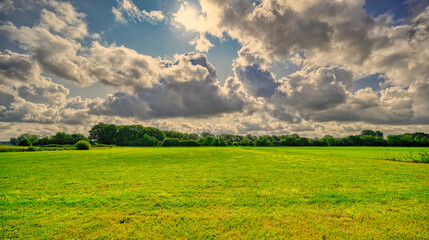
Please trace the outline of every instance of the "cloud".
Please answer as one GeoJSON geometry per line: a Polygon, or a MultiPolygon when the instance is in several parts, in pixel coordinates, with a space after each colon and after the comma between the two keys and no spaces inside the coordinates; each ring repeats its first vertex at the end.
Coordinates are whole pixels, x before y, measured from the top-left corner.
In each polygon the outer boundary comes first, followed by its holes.
{"type": "Polygon", "coordinates": [[[0,11],[5,12],[13,10],[14,8],[13,0],[5,0],[1,2],[0,3],[0,11]]]}
{"type": "Polygon", "coordinates": [[[239,41],[244,49],[265,59],[269,62],[289,57],[297,52],[302,52],[307,60],[318,67],[331,66],[340,66],[361,76],[366,76],[381,73],[387,77],[389,83],[406,87],[415,82],[425,82],[429,77],[429,66],[427,61],[428,53],[429,36],[427,26],[429,22],[429,7],[427,7],[408,22],[401,25],[391,25],[389,16],[384,15],[375,19],[366,14],[363,8],[365,1],[361,0],[345,1],[325,1],[321,0],[293,1],[265,0],[256,5],[249,1],[236,1],[200,0],[201,13],[194,17],[197,21],[191,21],[177,20],[184,8],[178,11],[174,25],[184,26],[186,30],[196,32],[202,37],[207,34],[222,38],[224,34],[239,41]]]}
{"type": "MultiPolygon", "coordinates": [[[[91,110],[91,113],[102,115],[113,115],[127,117],[135,117],[142,119],[176,117],[202,117],[231,112],[243,111],[246,101],[244,93],[240,93],[239,88],[229,81],[223,88],[219,85],[214,67],[209,63],[205,55],[196,53],[181,55],[176,55],[174,61],[162,61],[159,59],[151,59],[152,63],[136,64],[136,60],[131,62],[145,70],[144,66],[153,66],[149,71],[150,75],[143,78],[145,80],[150,79],[150,82],[131,82],[123,84],[134,88],[131,93],[123,92],[117,92],[106,99],[102,104],[94,106],[91,110]]],[[[127,69],[125,66],[120,69],[127,69]]]]}
{"type": "Polygon", "coordinates": [[[41,16],[39,26],[45,29],[50,30],[59,35],[69,39],[81,39],[88,36],[88,31],[87,26],[84,20],[85,14],[76,11],[74,7],[70,3],[64,2],[51,1],[47,1],[49,6],[54,9],[51,11],[44,9],[41,12],[41,16]]]}
{"type": "MultiPolygon", "coordinates": [[[[18,27],[11,23],[3,24],[0,28],[10,39],[19,43],[22,49],[28,51],[28,55],[8,52],[1,55],[0,62],[1,73],[11,81],[16,77],[27,84],[18,86],[13,90],[15,102],[20,102],[20,106],[29,106],[33,104],[54,112],[50,121],[77,124],[79,118],[72,118],[70,114],[81,117],[90,115],[145,119],[175,117],[204,117],[233,112],[242,112],[251,102],[239,83],[233,79],[228,80],[225,86],[221,86],[217,79],[215,68],[211,65],[205,55],[194,53],[175,55],[172,60],[165,60],[144,55],[123,46],[104,46],[95,40],[89,47],[82,47],[79,41],[85,36],[89,36],[88,32],[77,31],[85,34],[76,34],[75,29],[88,29],[82,20],[84,15],[77,13],[70,4],[57,4],[53,2],[48,6],[53,6],[53,11],[43,10],[40,22],[32,27],[18,27]],[[85,104],[80,100],[68,98],[69,91],[61,85],[53,83],[50,79],[41,76],[42,72],[50,73],[83,86],[87,86],[98,80],[107,85],[115,87],[118,91],[104,99],[93,99],[85,104]],[[61,19],[59,26],[54,26],[51,21],[61,19]],[[85,26],[76,28],[76,24],[85,26]]],[[[27,121],[23,114],[8,118],[5,111],[1,119],[5,121],[27,121]]],[[[12,110],[26,111],[30,108],[19,108],[12,104],[7,110],[10,116],[12,110]]],[[[38,116],[34,116],[30,120],[36,122],[38,116]]],[[[40,118],[41,123],[49,120],[40,118]]]]}
{"type": "Polygon", "coordinates": [[[424,8],[403,24],[393,25],[390,16],[383,15],[375,19],[364,12],[364,0],[346,1],[324,1],[320,0],[292,1],[265,0],[257,4],[247,1],[231,1],[199,0],[201,10],[192,19],[182,14],[189,11],[184,3],[175,16],[174,25],[196,33],[202,38],[207,34],[221,38],[226,34],[240,43],[242,47],[235,62],[235,76],[251,95],[265,97],[267,111],[282,121],[299,122],[303,119],[317,122],[336,121],[350,122],[359,121],[380,124],[429,124],[427,111],[429,104],[426,95],[426,88],[429,77],[428,53],[429,45],[429,7],[424,8]],[[379,93],[366,89],[353,93],[353,80],[379,73],[386,81],[379,93]],[[269,70],[271,62],[288,59],[302,69],[278,80],[269,70]]]}
{"type": "Polygon", "coordinates": [[[184,27],[185,31],[194,32],[198,33],[194,39],[188,43],[196,46],[196,50],[203,52],[208,52],[214,45],[206,38],[207,24],[204,17],[200,15],[197,9],[186,2],[183,2],[178,12],[173,14],[173,19],[172,24],[176,27],[181,28],[179,27],[184,27]]]}
{"type": "Polygon", "coordinates": [[[40,77],[41,71],[38,65],[34,64],[30,56],[22,54],[15,53],[8,50],[4,52],[0,52],[0,83],[5,84],[8,82],[11,84],[18,82],[27,82],[32,79],[37,79],[40,77]]]}
{"type": "Polygon", "coordinates": [[[236,76],[244,85],[253,96],[260,97],[271,97],[275,92],[276,87],[277,89],[278,84],[275,80],[271,73],[262,69],[259,65],[255,65],[241,66],[238,65],[234,67],[234,71],[236,76]]]}
{"type": "Polygon", "coordinates": [[[122,23],[126,23],[127,21],[123,16],[122,12],[118,9],[114,7],[112,9],[112,13],[114,14],[115,20],[122,23]]]}
{"type": "Polygon", "coordinates": [[[34,84],[26,85],[22,86],[17,89],[19,97],[28,101],[35,103],[43,103],[52,106],[56,106],[61,105],[66,102],[66,98],[70,91],[62,85],[57,84],[49,82],[49,84],[38,86],[34,84]]]}
{"type": "Polygon", "coordinates": [[[302,70],[282,79],[275,97],[283,99],[281,101],[288,106],[292,106],[298,109],[322,110],[331,108],[347,101],[347,91],[351,90],[353,83],[353,75],[349,72],[340,68],[325,68],[311,69],[303,68],[302,70]]]}
{"type": "Polygon", "coordinates": [[[32,60],[37,61],[43,70],[65,79],[73,81],[77,84],[83,86],[87,86],[93,82],[92,77],[87,74],[89,65],[87,58],[79,54],[83,49],[81,45],[77,40],[88,36],[86,24],[83,20],[84,15],[77,12],[70,3],[60,3],[53,1],[49,1],[52,12],[43,8],[40,22],[33,27],[21,26],[20,28],[9,22],[0,26],[0,32],[7,35],[9,39],[18,43],[22,49],[29,52],[32,60]]]}
{"type": "Polygon", "coordinates": [[[153,24],[157,22],[164,21],[165,17],[162,11],[152,11],[148,12],[145,10],[139,10],[137,6],[134,4],[132,0],[117,0],[118,7],[117,8],[113,7],[111,12],[115,15],[115,20],[119,22],[125,23],[128,21],[124,18],[123,14],[126,14],[133,22],[140,21],[138,22],[148,21],[153,24]]]}

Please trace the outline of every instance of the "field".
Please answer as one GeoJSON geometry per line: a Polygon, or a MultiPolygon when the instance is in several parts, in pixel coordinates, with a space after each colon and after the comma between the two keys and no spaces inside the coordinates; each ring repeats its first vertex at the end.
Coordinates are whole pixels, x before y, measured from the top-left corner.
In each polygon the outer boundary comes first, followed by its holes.
{"type": "Polygon", "coordinates": [[[428,152],[427,148],[340,147],[281,147],[273,148],[218,147],[214,148],[118,148],[75,151],[0,153],[0,238],[39,239],[81,238],[90,239],[189,239],[226,239],[235,238],[258,239],[288,238],[305,239],[429,239],[429,164],[408,163],[382,160],[388,154],[406,154],[419,151],[428,152]]]}

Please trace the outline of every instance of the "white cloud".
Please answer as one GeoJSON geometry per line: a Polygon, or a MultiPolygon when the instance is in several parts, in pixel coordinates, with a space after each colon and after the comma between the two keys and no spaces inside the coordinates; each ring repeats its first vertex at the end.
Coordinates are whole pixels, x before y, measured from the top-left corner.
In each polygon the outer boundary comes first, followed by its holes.
{"type": "Polygon", "coordinates": [[[152,23],[153,24],[157,22],[164,21],[165,17],[162,11],[152,11],[148,12],[145,10],[141,10],[134,4],[132,0],[117,0],[118,6],[117,8],[113,7],[112,10],[113,15],[114,13],[115,19],[116,21],[124,23],[127,22],[123,15],[124,14],[126,14],[129,18],[130,19],[135,22],[137,21],[141,22],[144,21],[148,21],[152,23]]]}

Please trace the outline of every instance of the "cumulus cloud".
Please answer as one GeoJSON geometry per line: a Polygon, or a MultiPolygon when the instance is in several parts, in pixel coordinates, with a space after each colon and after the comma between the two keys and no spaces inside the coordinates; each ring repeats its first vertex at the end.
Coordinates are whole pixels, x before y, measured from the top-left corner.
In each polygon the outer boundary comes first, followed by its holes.
{"type": "MultiPolygon", "coordinates": [[[[205,55],[196,53],[181,55],[177,55],[173,61],[162,61],[159,59],[152,59],[150,64],[146,63],[138,65],[134,63],[141,68],[144,67],[152,66],[149,72],[149,76],[143,78],[145,82],[140,81],[126,84],[133,87],[133,93],[122,92],[118,92],[108,97],[102,104],[94,106],[90,112],[97,114],[114,115],[128,117],[136,117],[140,119],[175,117],[199,117],[231,112],[243,111],[246,101],[244,93],[239,91],[239,88],[229,81],[223,88],[219,85],[214,67],[209,63],[205,55]]],[[[126,78],[139,80],[135,78],[126,78]]]]}
{"type": "Polygon", "coordinates": [[[133,117],[141,119],[176,117],[203,117],[232,112],[240,112],[249,104],[248,97],[239,82],[231,79],[223,86],[218,82],[215,69],[209,62],[205,55],[196,53],[176,55],[170,61],[144,55],[123,46],[105,46],[95,41],[88,47],[82,47],[79,41],[85,36],[89,36],[86,25],[83,21],[84,15],[80,14],[68,3],[48,2],[53,11],[43,9],[40,22],[32,27],[23,26],[18,27],[11,23],[3,24],[0,28],[10,39],[19,43],[22,49],[29,54],[20,54],[8,51],[0,55],[0,74],[5,77],[2,81],[15,84],[9,85],[14,102],[5,107],[1,120],[6,121],[35,121],[39,116],[40,122],[64,122],[68,124],[77,124],[85,116],[115,116],[127,118],[133,117]],[[50,73],[83,86],[88,85],[97,80],[107,85],[115,87],[118,91],[104,99],[92,99],[88,101],[68,97],[69,91],[64,86],[54,83],[48,78],[42,76],[43,72],[50,73]],[[42,107],[50,111],[50,121],[38,115],[28,119],[30,108],[25,106],[32,106],[40,112],[42,107]],[[10,117],[18,110],[25,113],[10,117]],[[59,22],[58,26],[52,24],[54,20],[59,22]],[[23,83],[17,85],[15,79],[23,83]]]}
{"type": "MultiPolygon", "coordinates": [[[[193,31],[202,36],[209,34],[222,38],[224,33],[239,41],[244,49],[248,50],[270,61],[287,57],[302,50],[306,58],[314,64],[321,67],[326,65],[341,66],[363,76],[379,73],[383,73],[390,83],[407,87],[413,82],[419,82],[428,81],[429,67],[424,59],[428,58],[428,31],[429,7],[427,7],[407,23],[400,25],[390,25],[389,16],[381,16],[375,19],[366,14],[363,8],[365,1],[361,0],[345,1],[324,1],[320,0],[302,1],[291,1],[265,0],[256,5],[249,1],[234,1],[200,0],[201,14],[196,16],[197,21],[176,20],[175,25],[179,24],[189,31],[193,31]]],[[[182,7],[177,14],[181,17],[182,7]]]]}
{"type": "Polygon", "coordinates": [[[15,53],[8,50],[4,52],[0,52],[0,83],[5,84],[7,83],[12,84],[15,82],[27,82],[32,79],[36,79],[40,78],[41,71],[38,65],[34,64],[30,56],[22,54],[15,53]]]}
{"type": "Polygon", "coordinates": [[[383,15],[375,19],[365,13],[363,0],[343,1],[323,1],[319,0],[295,1],[264,0],[257,4],[247,1],[231,1],[199,0],[201,10],[192,19],[183,14],[189,11],[184,3],[175,16],[174,25],[196,33],[202,38],[207,34],[222,38],[225,34],[241,43],[242,47],[236,60],[234,69],[235,76],[252,95],[266,98],[268,111],[282,121],[299,122],[303,119],[314,121],[343,121],[347,122],[360,121],[381,124],[407,124],[420,123],[429,124],[427,110],[429,105],[426,92],[429,76],[428,53],[429,45],[429,7],[423,7],[421,11],[402,24],[392,24],[391,16],[383,15]],[[353,80],[377,73],[387,79],[380,92],[374,92],[370,89],[353,92],[353,80]],[[288,59],[302,69],[295,73],[277,80],[269,70],[271,63],[283,59],[288,59]]]}
{"type": "Polygon", "coordinates": [[[349,72],[340,68],[325,68],[311,69],[303,68],[302,70],[290,75],[286,78],[282,79],[276,97],[281,98],[284,104],[300,109],[307,109],[318,110],[329,109],[347,101],[347,91],[350,91],[353,85],[353,75],[349,72]]]}
{"type": "Polygon", "coordinates": [[[49,1],[47,6],[53,11],[42,9],[41,19],[39,23],[32,27],[22,26],[20,28],[9,22],[0,26],[0,31],[13,41],[19,43],[20,47],[30,53],[32,60],[37,61],[44,71],[49,72],[67,80],[71,80],[78,84],[83,86],[91,84],[93,80],[88,74],[88,59],[78,53],[83,50],[81,45],[77,40],[88,36],[87,26],[83,19],[84,15],[76,11],[70,3],[49,1]]]}
{"type": "Polygon", "coordinates": [[[118,8],[114,7],[112,8],[112,12],[114,15],[116,21],[124,23],[128,21],[123,16],[125,13],[128,17],[128,18],[135,22],[149,21],[153,24],[157,22],[164,21],[165,17],[162,11],[152,11],[148,12],[145,10],[141,10],[134,4],[132,0],[117,0],[118,8]]]}

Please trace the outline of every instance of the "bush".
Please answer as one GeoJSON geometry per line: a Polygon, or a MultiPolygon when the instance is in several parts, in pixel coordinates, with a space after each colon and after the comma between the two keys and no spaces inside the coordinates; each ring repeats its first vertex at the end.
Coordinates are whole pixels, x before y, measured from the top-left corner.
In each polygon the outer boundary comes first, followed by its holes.
{"type": "Polygon", "coordinates": [[[89,142],[84,140],[82,140],[78,141],[75,145],[75,147],[79,150],[89,150],[91,148],[91,144],[89,142]]]}
{"type": "Polygon", "coordinates": [[[30,140],[25,138],[26,139],[21,139],[18,144],[20,146],[32,146],[32,144],[30,140]]]}
{"type": "Polygon", "coordinates": [[[29,146],[31,147],[28,147],[27,151],[37,151],[39,150],[35,147],[33,146],[29,146]]]}

